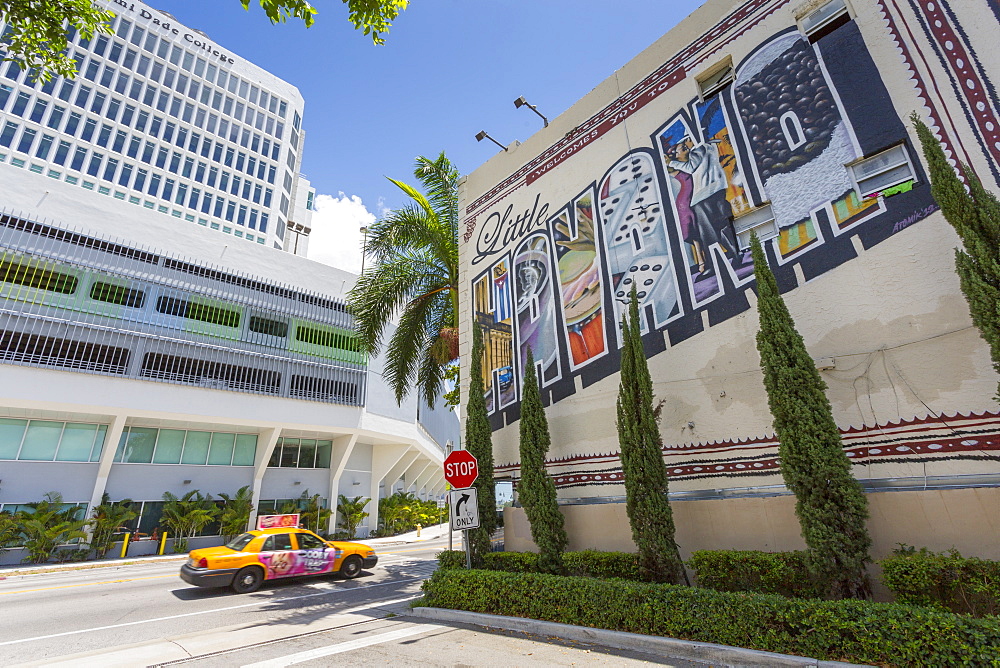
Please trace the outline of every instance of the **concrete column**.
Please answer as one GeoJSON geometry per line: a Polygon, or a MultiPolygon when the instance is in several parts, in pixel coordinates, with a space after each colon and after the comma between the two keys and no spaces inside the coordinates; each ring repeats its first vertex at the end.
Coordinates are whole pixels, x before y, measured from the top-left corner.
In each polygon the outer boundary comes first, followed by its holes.
{"type": "Polygon", "coordinates": [[[420,456],[419,451],[412,449],[400,459],[400,460],[386,475],[384,480],[387,486],[387,490],[391,491],[389,488],[397,481],[420,456]]]}
{"type": "MultiPolygon", "coordinates": [[[[107,486],[107,482],[127,419],[126,415],[116,415],[112,419],[105,436],[105,440],[99,461],[98,471],[89,504],[86,513],[88,519],[91,515],[93,508],[100,504],[107,486]]],[[[90,529],[87,529],[89,541],[90,529]]]]}
{"type": "Polygon", "coordinates": [[[395,445],[378,445],[373,448],[372,468],[369,511],[369,530],[377,529],[379,496],[379,488],[382,481],[389,472],[400,460],[411,447],[407,445],[399,444],[395,445]]]}
{"type": "Polygon", "coordinates": [[[254,472],[252,484],[252,507],[248,523],[248,528],[256,527],[261,491],[262,481],[273,452],[280,435],[280,428],[263,428],[258,435],[258,441],[255,455],[254,472]]]}
{"type": "Polygon", "coordinates": [[[435,466],[435,463],[426,459],[421,459],[415,463],[411,470],[407,472],[407,485],[404,491],[416,493],[419,489],[416,484],[421,477],[424,476],[427,471],[435,466]]]}
{"type": "Polygon", "coordinates": [[[417,492],[419,497],[421,491],[425,488],[428,483],[433,479],[437,472],[437,467],[429,464],[427,468],[423,471],[417,479],[416,484],[417,492]]]}
{"type": "Polygon", "coordinates": [[[334,511],[331,515],[330,521],[332,525],[327,527],[327,533],[334,532],[338,523],[337,511],[336,511],[339,499],[339,490],[341,478],[347,462],[351,455],[358,438],[357,434],[350,434],[333,439],[330,470],[330,485],[328,495],[330,506],[334,511]]]}

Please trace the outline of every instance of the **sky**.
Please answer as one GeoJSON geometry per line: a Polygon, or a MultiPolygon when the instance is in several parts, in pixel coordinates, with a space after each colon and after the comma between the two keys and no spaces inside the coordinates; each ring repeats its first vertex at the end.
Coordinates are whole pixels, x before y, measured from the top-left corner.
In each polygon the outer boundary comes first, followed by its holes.
{"type": "Polygon", "coordinates": [[[385,45],[377,46],[348,22],[346,5],[336,0],[311,0],[319,12],[314,25],[307,29],[300,20],[272,26],[258,5],[245,12],[238,0],[156,0],[152,5],[173,15],[183,24],[206,32],[215,42],[298,87],[305,100],[304,126],[306,134],[302,171],[318,193],[308,257],[351,271],[361,270],[361,226],[370,224],[389,210],[404,205],[408,199],[386,176],[417,185],[412,171],[416,155],[436,156],[443,150],[463,174],[470,173],[501,149],[487,140],[477,143],[475,134],[483,129],[503,144],[525,140],[542,127],[542,120],[526,108],[516,109],[512,101],[522,95],[549,119],[555,118],[698,7],[702,0],[626,0],[620,3],[561,0],[412,0],[387,33],[385,45]]]}

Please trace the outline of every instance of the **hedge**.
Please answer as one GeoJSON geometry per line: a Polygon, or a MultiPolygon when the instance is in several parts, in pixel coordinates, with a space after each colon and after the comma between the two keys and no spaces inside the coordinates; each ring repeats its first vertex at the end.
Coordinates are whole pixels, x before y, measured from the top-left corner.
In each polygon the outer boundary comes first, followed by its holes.
{"type": "Polygon", "coordinates": [[[888,665],[950,666],[955,665],[1000,666],[1000,618],[981,619],[899,604],[876,603],[854,600],[832,601],[786,598],[778,595],[720,592],[699,588],[618,580],[460,569],[439,569],[423,585],[424,597],[418,605],[520,617],[636,633],[686,639],[824,659],[888,665]]]}
{"type": "Polygon", "coordinates": [[[826,588],[815,578],[811,576],[806,564],[806,552],[800,551],[772,553],[757,551],[721,550],[701,550],[693,552],[689,564],[696,572],[697,582],[699,586],[721,591],[735,592],[739,591],[774,594],[799,598],[822,598],[826,588]]]}
{"type": "Polygon", "coordinates": [[[923,606],[977,616],[1000,614],[1000,562],[973,558],[965,558],[956,550],[940,553],[931,552],[924,548],[918,551],[905,546],[893,555],[878,562],[883,568],[883,583],[895,594],[897,602],[923,606]]]}
{"type": "MultiPolygon", "coordinates": [[[[621,552],[606,552],[591,550],[580,551],[563,553],[563,564],[567,575],[602,578],[621,578],[633,580],[640,580],[637,554],[621,552]]],[[[538,554],[529,552],[496,552],[483,555],[483,570],[519,573],[538,573],[538,554]]],[[[440,568],[465,568],[464,551],[445,551],[438,554],[438,560],[440,568]]]]}

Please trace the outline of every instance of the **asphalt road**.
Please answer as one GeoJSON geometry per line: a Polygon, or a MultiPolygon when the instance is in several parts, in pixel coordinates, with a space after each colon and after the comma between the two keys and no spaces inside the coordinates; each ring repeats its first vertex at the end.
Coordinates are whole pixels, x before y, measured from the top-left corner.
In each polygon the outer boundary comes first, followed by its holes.
{"type": "Polygon", "coordinates": [[[239,596],[226,589],[202,589],[186,585],[177,575],[182,560],[86,570],[67,571],[0,579],[0,666],[60,666],[79,668],[150,666],[255,667],[362,665],[423,666],[635,666],[656,664],[692,668],[701,664],[590,645],[463,625],[434,623],[408,615],[410,601],[420,596],[420,583],[437,567],[433,555],[447,547],[447,539],[378,548],[380,564],[352,582],[333,576],[266,583],[257,593],[239,596]]]}
{"type": "Polygon", "coordinates": [[[351,582],[332,576],[269,583],[253,594],[238,595],[227,589],[202,589],[186,584],[177,577],[182,560],[86,570],[64,571],[0,580],[0,666],[49,660],[63,656],[144,643],[174,636],[249,624],[266,625],[271,636],[277,627],[290,634],[314,621],[339,612],[380,601],[417,598],[421,581],[435,569],[434,555],[447,545],[447,540],[379,548],[380,564],[351,582]]]}

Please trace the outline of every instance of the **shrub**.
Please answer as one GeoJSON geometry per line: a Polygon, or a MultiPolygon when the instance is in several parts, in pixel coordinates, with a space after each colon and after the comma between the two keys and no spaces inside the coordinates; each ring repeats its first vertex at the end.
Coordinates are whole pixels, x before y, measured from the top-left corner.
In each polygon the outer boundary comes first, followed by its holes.
{"type": "MultiPolygon", "coordinates": [[[[582,577],[640,579],[638,558],[637,554],[621,552],[604,552],[592,550],[568,552],[563,554],[564,564],[567,574],[582,577]]],[[[484,555],[483,569],[487,570],[520,573],[534,573],[541,572],[538,563],[539,555],[531,552],[496,552],[484,555]]],[[[444,551],[437,555],[440,568],[465,568],[465,554],[460,551],[444,551]]]]}
{"type": "Polygon", "coordinates": [[[807,554],[803,551],[769,553],[757,551],[718,550],[701,550],[693,552],[688,565],[696,571],[697,582],[699,586],[719,591],[767,593],[800,598],[823,598],[824,588],[810,573],[807,562],[807,554]]]}
{"type": "Polygon", "coordinates": [[[422,585],[425,596],[418,605],[520,617],[808,656],[819,659],[873,663],[881,665],[953,665],[1000,666],[1000,618],[981,619],[904,605],[852,600],[827,601],[810,599],[790,599],[775,595],[724,592],[665,584],[559,576],[537,573],[510,573],[457,569],[440,569],[422,585]]]}
{"type": "Polygon", "coordinates": [[[897,602],[923,606],[977,616],[1000,614],[1000,562],[964,557],[955,549],[942,553],[934,553],[924,548],[917,550],[903,546],[892,555],[879,562],[883,569],[883,583],[896,595],[897,602]]]}

